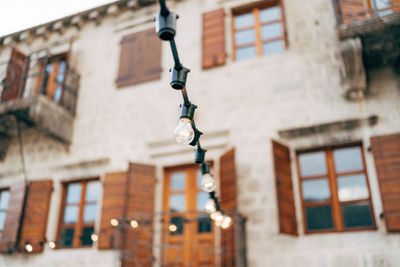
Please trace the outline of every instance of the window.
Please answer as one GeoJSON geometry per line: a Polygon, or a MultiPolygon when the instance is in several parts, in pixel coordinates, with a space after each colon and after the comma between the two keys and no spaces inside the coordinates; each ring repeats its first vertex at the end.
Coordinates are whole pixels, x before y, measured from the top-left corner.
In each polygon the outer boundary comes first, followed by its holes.
{"type": "Polygon", "coordinates": [[[305,229],[307,233],[313,232],[332,231],[343,231],[361,229],[375,229],[375,224],[372,209],[369,187],[364,162],[362,148],[361,146],[352,146],[302,153],[298,153],[298,163],[305,229]]]}
{"type": "Polygon", "coordinates": [[[64,188],[62,210],[60,218],[60,228],[58,238],[58,245],[61,247],[76,247],[91,246],[92,244],[91,236],[94,231],[94,224],[97,214],[97,201],[99,196],[100,184],[97,180],[87,180],[85,181],[76,182],[65,184],[64,188]]]}
{"type": "Polygon", "coordinates": [[[9,190],[5,189],[7,190],[1,190],[0,193],[0,240],[1,238],[3,233],[6,216],[7,208],[8,208],[9,196],[9,190]]]}
{"type": "Polygon", "coordinates": [[[284,20],[280,0],[266,4],[239,8],[233,10],[233,30],[234,58],[237,60],[244,60],[257,56],[275,54],[283,52],[286,46],[284,20]]]}

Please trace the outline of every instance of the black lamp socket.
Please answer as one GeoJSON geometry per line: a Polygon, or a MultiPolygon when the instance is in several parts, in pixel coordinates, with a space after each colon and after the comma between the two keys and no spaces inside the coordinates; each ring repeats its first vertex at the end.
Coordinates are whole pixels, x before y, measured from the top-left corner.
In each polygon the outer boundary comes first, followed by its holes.
{"type": "Polygon", "coordinates": [[[169,14],[165,16],[161,14],[159,14],[155,17],[156,31],[159,38],[165,41],[169,41],[173,39],[175,37],[176,31],[176,21],[178,17],[175,13],[169,12],[169,14]]]}
{"type": "Polygon", "coordinates": [[[204,162],[206,152],[208,151],[206,150],[205,150],[200,147],[198,147],[195,152],[195,162],[199,164],[204,162]]]}
{"type": "Polygon", "coordinates": [[[202,174],[202,175],[206,174],[210,174],[210,167],[209,163],[202,163],[200,167],[202,174]]]}
{"type": "Polygon", "coordinates": [[[171,81],[170,83],[171,87],[177,90],[182,90],[186,85],[187,76],[190,71],[191,70],[182,66],[180,70],[177,70],[174,66],[171,70],[170,68],[171,76],[171,81]]]}
{"type": "Polygon", "coordinates": [[[193,120],[194,114],[197,107],[196,105],[190,103],[189,105],[182,104],[181,107],[181,114],[180,118],[187,118],[191,120],[193,120]]]}
{"type": "Polygon", "coordinates": [[[189,145],[194,146],[196,146],[198,141],[200,138],[200,137],[203,133],[196,128],[192,120],[192,127],[194,131],[194,137],[191,143],[189,143],[189,145]]]}

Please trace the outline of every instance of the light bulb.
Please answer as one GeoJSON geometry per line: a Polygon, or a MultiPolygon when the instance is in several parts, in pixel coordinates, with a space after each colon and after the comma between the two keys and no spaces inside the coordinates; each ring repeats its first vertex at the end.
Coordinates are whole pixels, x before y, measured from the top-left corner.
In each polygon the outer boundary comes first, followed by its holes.
{"type": "Polygon", "coordinates": [[[175,129],[174,134],[178,143],[184,144],[188,144],[192,142],[194,138],[194,131],[191,124],[191,120],[187,118],[181,118],[176,128],[175,129]]]}
{"type": "Polygon", "coordinates": [[[201,186],[203,190],[207,192],[211,192],[215,190],[216,186],[214,179],[213,179],[209,173],[205,173],[202,177],[202,179],[201,186]]]}
{"type": "Polygon", "coordinates": [[[28,243],[28,244],[25,245],[25,250],[29,253],[33,251],[33,249],[32,245],[28,243]]]}
{"type": "Polygon", "coordinates": [[[119,223],[117,219],[111,219],[110,221],[111,225],[115,227],[116,225],[117,227],[119,223]]]}
{"type": "Polygon", "coordinates": [[[205,209],[208,213],[212,213],[216,211],[215,203],[213,199],[209,199],[206,203],[205,205],[205,209]]]}
{"type": "Polygon", "coordinates": [[[210,216],[210,218],[216,222],[219,221],[217,222],[221,222],[223,220],[223,216],[221,212],[220,211],[217,211],[213,212],[210,216]]]}
{"type": "Polygon", "coordinates": [[[54,249],[56,247],[56,243],[53,241],[49,241],[48,246],[52,249],[54,249]]]}
{"type": "Polygon", "coordinates": [[[93,242],[97,242],[98,240],[98,235],[94,233],[91,235],[91,239],[93,242]]]}
{"type": "Polygon", "coordinates": [[[171,232],[175,232],[177,230],[177,226],[173,224],[170,224],[172,225],[168,225],[170,226],[168,227],[171,232]]]}
{"type": "Polygon", "coordinates": [[[131,220],[130,223],[131,227],[135,229],[135,228],[139,227],[139,225],[137,221],[135,220],[131,220]]]}
{"type": "Polygon", "coordinates": [[[224,214],[223,219],[220,226],[222,227],[220,228],[226,229],[230,227],[232,223],[232,221],[231,217],[230,217],[226,215],[225,216],[224,214]]]}

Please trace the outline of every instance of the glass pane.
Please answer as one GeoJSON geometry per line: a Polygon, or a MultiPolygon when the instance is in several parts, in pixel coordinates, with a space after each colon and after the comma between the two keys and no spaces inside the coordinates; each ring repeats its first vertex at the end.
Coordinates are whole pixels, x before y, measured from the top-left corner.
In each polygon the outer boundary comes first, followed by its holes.
{"type": "Polygon", "coordinates": [[[185,186],[186,174],[183,172],[176,172],[178,173],[173,173],[171,176],[171,191],[185,190],[185,186]]]}
{"type": "Polygon", "coordinates": [[[99,194],[100,188],[100,184],[98,181],[88,182],[86,189],[86,194],[85,198],[86,202],[88,202],[97,201],[99,194]]]}
{"type": "Polygon", "coordinates": [[[2,191],[0,197],[0,209],[7,209],[9,200],[9,191],[2,191]]]}
{"type": "Polygon", "coordinates": [[[301,176],[305,176],[320,175],[326,174],[326,166],[325,153],[323,152],[315,152],[311,153],[308,153],[299,155],[299,159],[301,174],[301,176]]]}
{"type": "Polygon", "coordinates": [[[370,207],[369,202],[358,202],[360,203],[342,204],[342,207],[344,222],[346,228],[359,227],[373,226],[373,221],[370,207]]]}
{"type": "Polygon", "coordinates": [[[263,44],[263,54],[266,55],[279,54],[284,52],[284,42],[281,40],[276,41],[270,42],[263,44]]]}
{"type": "Polygon", "coordinates": [[[236,49],[236,58],[238,61],[252,58],[256,56],[256,50],[255,46],[250,46],[248,47],[240,48],[236,49]]]}
{"type": "Polygon", "coordinates": [[[273,23],[275,24],[271,24],[263,26],[262,25],[261,31],[262,39],[268,39],[282,36],[282,27],[280,23],[273,23]]]}
{"type": "Polygon", "coordinates": [[[77,206],[66,206],[64,214],[64,220],[63,218],[64,223],[68,224],[70,223],[74,223],[76,222],[78,217],[79,207],[77,206]]]}
{"type": "Polygon", "coordinates": [[[307,180],[302,182],[303,196],[305,202],[316,202],[320,201],[329,200],[330,198],[330,190],[329,186],[328,179],[318,179],[314,180],[307,180]]]}
{"type": "Polygon", "coordinates": [[[365,176],[362,174],[358,174],[356,175],[340,176],[338,179],[339,200],[342,201],[346,201],[360,199],[364,199],[369,197],[369,193],[367,188],[365,176]]]}
{"type": "Polygon", "coordinates": [[[70,204],[74,203],[78,203],[80,202],[81,194],[81,184],[79,183],[74,183],[76,184],[72,184],[68,185],[67,194],[67,203],[70,204]]]}
{"type": "Polygon", "coordinates": [[[171,230],[170,233],[172,235],[179,235],[183,234],[184,230],[184,218],[182,217],[172,217],[170,220],[170,225],[172,224],[176,226],[176,231],[172,232],[171,230]]]}
{"type": "Polygon", "coordinates": [[[333,227],[331,208],[330,206],[320,206],[318,207],[308,207],[307,206],[306,211],[307,229],[312,231],[313,230],[319,230],[332,229],[333,227]]]}
{"type": "Polygon", "coordinates": [[[200,211],[205,211],[205,204],[209,198],[209,194],[205,192],[198,192],[197,195],[197,210],[200,211]]]}
{"type": "Polygon", "coordinates": [[[202,179],[202,175],[200,170],[198,170],[196,175],[197,183],[197,188],[201,188],[202,179]]]}
{"type": "MultiPolygon", "coordinates": [[[[379,10],[383,9],[388,8],[391,6],[391,2],[388,0],[373,0],[374,5],[377,10],[379,10]]],[[[379,11],[377,12],[378,16],[385,16],[393,13],[392,9],[387,9],[389,10],[385,10],[379,11]]]]}
{"type": "Polygon", "coordinates": [[[235,28],[241,28],[250,26],[254,25],[254,17],[252,13],[246,13],[248,14],[239,15],[235,16],[234,19],[235,28]]]}
{"type": "Polygon", "coordinates": [[[186,206],[185,203],[185,195],[181,194],[174,194],[170,196],[170,209],[173,213],[174,212],[184,211],[186,206]]]}
{"type": "Polygon", "coordinates": [[[348,148],[338,149],[334,150],[333,154],[334,156],[335,168],[336,172],[343,172],[361,170],[363,169],[363,165],[360,147],[351,147],[353,148],[348,148]]]}
{"type": "Polygon", "coordinates": [[[85,205],[84,209],[83,220],[85,222],[94,222],[96,217],[97,211],[97,205],[95,204],[87,204],[89,205],[85,205]]]}
{"type": "Polygon", "coordinates": [[[1,211],[0,214],[0,230],[3,230],[4,229],[4,225],[6,216],[6,212],[5,211],[1,211]]]}
{"type": "Polygon", "coordinates": [[[81,245],[83,246],[87,246],[92,245],[93,241],[92,242],[91,235],[92,235],[94,231],[94,227],[85,227],[83,228],[82,229],[82,236],[80,237],[81,241],[81,245]]]}
{"type": "Polygon", "coordinates": [[[235,33],[235,42],[236,46],[238,46],[246,44],[250,44],[255,43],[255,33],[254,29],[248,29],[250,30],[239,31],[235,33]]]}
{"type": "Polygon", "coordinates": [[[281,15],[280,8],[276,6],[274,7],[268,8],[261,10],[259,14],[261,23],[262,22],[266,22],[274,20],[280,19],[281,15]]]}
{"type": "Polygon", "coordinates": [[[60,245],[63,247],[72,247],[73,243],[74,229],[63,229],[61,232],[60,245]]]}
{"type": "Polygon", "coordinates": [[[200,215],[198,218],[198,233],[208,233],[212,232],[212,223],[211,219],[209,215],[200,215]]]}

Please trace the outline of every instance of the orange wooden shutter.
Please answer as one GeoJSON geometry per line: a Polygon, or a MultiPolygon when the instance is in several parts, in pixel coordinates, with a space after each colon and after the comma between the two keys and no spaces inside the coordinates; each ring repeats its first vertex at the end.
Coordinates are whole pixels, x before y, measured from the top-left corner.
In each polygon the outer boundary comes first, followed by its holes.
{"type": "Polygon", "coordinates": [[[161,77],[161,42],[153,29],[147,30],[131,34],[123,37],[121,44],[120,60],[119,71],[117,81],[117,87],[120,88],[158,79],[161,77]]]}
{"type": "Polygon", "coordinates": [[[126,231],[126,235],[124,239],[123,249],[125,250],[127,256],[122,259],[122,266],[152,266],[153,224],[155,189],[156,180],[155,167],[153,166],[134,163],[130,163],[128,176],[129,178],[129,201],[127,207],[127,217],[135,219],[139,221],[140,228],[135,229],[128,227],[126,231]]]}
{"type": "Polygon", "coordinates": [[[348,23],[356,20],[365,18],[368,7],[364,5],[364,0],[343,0],[339,2],[340,6],[342,21],[342,23],[348,23]]]}
{"type": "Polygon", "coordinates": [[[127,194],[126,190],[127,180],[127,172],[119,172],[113,173],[106,174],[103,189],[103,193],[102,206],[100,227],[98,245],[98,249],[108,249],[113,248],[117,246],[121,240],[115,232],[115,228],[111,224],[111,219],[117,219],[121,218],[124,214],[125,204],[127,200],[127,194]]]}
{"type": "Polygon", "coordinates": [[[274,162],[274,167],[277,199],[279,219],[279,225],[280,233],[284,233],[292,235],[298,235],[297,226],[293,189],[291,172],[290,163],[290,153],[288,147],[285,146],[275,141],[272,141],[272,146],[274,162]]]}
{"type": "Polygon", "coordinates": [[[202,61],[203,69],[224,65],[226,60],[225,37],[225,13],[223,8],[214,11],[208,12],[203,14],[203,21],[202,52],[203,52],[202,61]]]}
{"type": "Polygon", "coordinates": [[[392,10],[396,12],[399,12],[400,10],[400,0],[391,0],[392,6],[392,10]]]}
{"type": "Polygon", "coordinates": [[[29,242],[33,248],[33,252],[42,252],[46,241],[46,236],[47,222],[50,203],[53,182],[50,180],[43,181],[34,181],[30,182],[26,203],[23,221],[21,233],[20,244],[20,248],[23,248],[26,242],[29,242]]]}
{"type": "Polygon", "coordinates": [[[17,249],[20,226],[20,222],[23,209],[24,199],[25,198],[26,186],[24,182],[18,182],[11,186],[10,191],[10,196],[3,232],[0,242],[0,252],[11,252],[17,249]]]}
{"type": "Polygon", "coordinates": [[[385,219],[387,231],[391,232],[400,231],[400,133],[397,134],[372,137],[371,142],[372,152],[374,157],[383,206],[384,217],[385,219]]]}
{"type": "MultiPolygon", "coordinates": [[[[236,201],[237,190],[236,189],[236,179],[235,156],[235,149],[230,150],[220,157],[220,196],[221,206],[222,210],[226,212],[235,222],[235,214],[237,202],[236,201]]],[[[221,266],[225,267],[229,267],[236,266],[236,253],[235,255],[236,247],[236,243],[235,228],[237,227],[234,222],[232,226],[227,229],[221,229],[221,244],[222,248],[221,259],[221,266]]]]}
{"type": "Polygon", "coordinates": [[[27,73],[30,61],[28,57],[18,50],[13,47],[11,55],[11,58],[7,68],[7,73],[4,86],[4,90],[2,91],[1,102],[20,98],[19,95],[22,95],[25,86],[26,80],[25,76],[27,73]]]}

